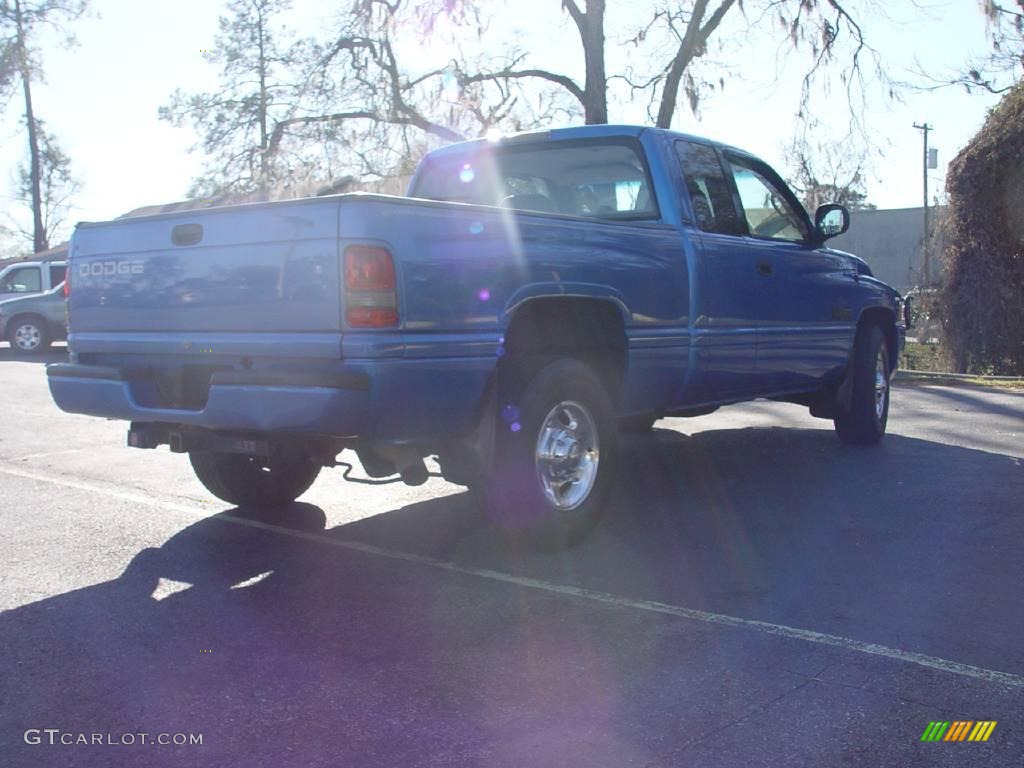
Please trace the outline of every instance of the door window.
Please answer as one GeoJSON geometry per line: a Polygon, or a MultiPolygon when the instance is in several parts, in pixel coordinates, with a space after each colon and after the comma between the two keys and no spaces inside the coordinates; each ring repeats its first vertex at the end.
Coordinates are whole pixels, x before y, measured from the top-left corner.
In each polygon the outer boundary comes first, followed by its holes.
{"type": "Polygon", "coordinates": [[[683,169],[684,177],[697,226],[704,231],[725,234],[745,234],[727,179],[715,149],[709,145],[686,141],[676,141],[676,151],[683,169]]]}
{"type": "Polygon", "coordinates": [[[743,160],[730,156],[729,161],[749,232],[756,237],[798,242],[806,240],[809,234],[804,221],[780,186],[759,169],[743,160]]]}
{"type": "Polygon", "coordinates": [[[39,267],[22,267],[13,270],[5,277],[2,285],[0,285],[0,291],[18,293],[42,292],[41,279],[41,272],[39,267]]]}
{"type": "Polygon", "coordinates": [[[55,265],[50,267],[50,283],[51,287],[55,287],[65,280],[66,272],[66,266],[59,266],[55,265]]]}

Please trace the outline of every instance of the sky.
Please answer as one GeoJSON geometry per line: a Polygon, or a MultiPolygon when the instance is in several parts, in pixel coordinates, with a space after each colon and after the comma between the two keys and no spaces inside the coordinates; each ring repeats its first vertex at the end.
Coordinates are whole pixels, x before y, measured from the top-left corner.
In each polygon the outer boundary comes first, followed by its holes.
{"type": "MultiPolygon", "coordinates": [[[[201,171],[203,155],[190,151],[197,138],[189,128],[176,128],[156,116],[176,88],[197,92],[215,86],[216,71],[202,51],[213,47],[223,3],[198,0],[93,0],[90,14],[73,25],[77,47],[47,34],[36,41],[43,55],[46,82],[34,87],[35,108],[72,160],[74,172],[84,185],[71,212],[71,220],[105,220],[137,207],[183,199],[190,181],[201,171]]],[[[931,194],[941,193],[947,164],[981,126],[997,97],[950,88],[929,92],[904,89],[900,102],[872,98],[864,115],[868,133],[879,152],[867,177],[868,200],[881,208],[917,207],[922,201],[922,136],[911,124],[926,121],[936,127],[929,142],[939,150],[939,168],[929,172],[931,194]]],[[[724,91],[703,101],[699,119],[681,107],[673,128],[731,143],[759,155],[785,174],[785,149],[795,130],[794,114],[802,60],[780,61],[777,42],[762,38],[739,39],[737,29],[724,30],[723,43],[733,74],[724,91]]],[[[935,74],[953,73],[959,63],[986,50],[984,19],[975,0],[893,0],[886,4],[886,17],[862,18],[865,33],[886,65],[889,76],[896,81],[912,80],[915,63],[935,74]]],[[[546,66],[579,75],[580,47],[557,0],[519,0],[491,22],[521,46],[544,52],[538,59],[546,66]]],[[[23,205],[15,199],[15,168],[25,153],[20,100],[13,99],[0,119],[0,209],[21,217],[23,205]]],[[[823,119],[822,134],[842,138],[848,121],[848,104],[837,82],[830,92],[815,99],[815,115],[823,119]]],[[[295,0],[285,22],[300,33],[321,29],[332,12],[326,2],[295,0]]],[[[609,60],[613,66],[630,19],[617,10],[608,12],[609,60]]],[[[649,122],[641,105],[611,104],[612,122],[649,122]]],[[[415,52],[419,62],[449,55],[445,41],[427,42],[415,52]]]]}

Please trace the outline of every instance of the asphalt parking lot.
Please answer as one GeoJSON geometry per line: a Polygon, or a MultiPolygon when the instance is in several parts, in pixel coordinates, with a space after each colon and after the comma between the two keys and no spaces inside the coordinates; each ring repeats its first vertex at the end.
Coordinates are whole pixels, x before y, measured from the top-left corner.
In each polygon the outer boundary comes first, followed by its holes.
{"type": "Polygon", "coordinates": [[[355,486],[328,470],[278,526],[209,497],[181,455],[124,448],[125,424],[63,414],[49,400],[43,364],[18,359],[1,347],[0,380],[5,412],[0,426],[0,649],[0,766],[154,766],[1024,766],[1024,394],[979,389],[900,385],[894,392],[889,434],[877,450],[843,446],[830,427],[795,406],[758,401],[697,419],[666,419],[653,434],[627,439],[613,508],[593,537],[561,555],[516,550],[482,520],[460,488],[435,480],[420,488],[355,486]],[[74,734],[202,733],[202,745],[25,744],[27,728],[74,734]],[[933,720],[999,722],[986,743],[920,742],[933,720]]]}

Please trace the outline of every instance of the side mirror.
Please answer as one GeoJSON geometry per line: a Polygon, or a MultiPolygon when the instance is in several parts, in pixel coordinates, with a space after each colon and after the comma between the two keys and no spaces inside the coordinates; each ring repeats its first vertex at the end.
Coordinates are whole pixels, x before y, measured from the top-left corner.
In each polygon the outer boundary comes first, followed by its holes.
{"type": "Polygon", "coordinates": [[[827,203],[818,207],[815,214],[815,229],[823,241],[842,234],[848,230],[850,225],[850,214],[844,206],[834,203],[827,203]]]}

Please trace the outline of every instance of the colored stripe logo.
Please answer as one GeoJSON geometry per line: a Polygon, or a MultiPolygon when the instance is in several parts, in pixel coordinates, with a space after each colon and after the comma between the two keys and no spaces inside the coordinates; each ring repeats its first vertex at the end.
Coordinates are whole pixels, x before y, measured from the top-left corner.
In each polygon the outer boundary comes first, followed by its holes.
{"type": "Polygon", "coordinates": [[[976,742],[988,741],[998,721],[931,721],[919,740],[926,742],[944,741],[959,742],[967,741],[976,742]]]}

